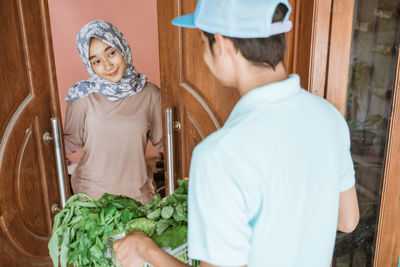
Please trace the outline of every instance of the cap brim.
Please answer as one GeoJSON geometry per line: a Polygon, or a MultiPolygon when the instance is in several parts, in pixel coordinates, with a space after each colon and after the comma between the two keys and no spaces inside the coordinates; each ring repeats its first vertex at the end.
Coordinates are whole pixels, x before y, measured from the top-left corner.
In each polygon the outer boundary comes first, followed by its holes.
{"type": "Polygon", "coordinates": [[[194,14],[187,14],[189,15],[184,15],[176,18],[172,20],[172,24],[177,26],[189,28],[198,28],[195,26],[194,19],[194,14]]]}

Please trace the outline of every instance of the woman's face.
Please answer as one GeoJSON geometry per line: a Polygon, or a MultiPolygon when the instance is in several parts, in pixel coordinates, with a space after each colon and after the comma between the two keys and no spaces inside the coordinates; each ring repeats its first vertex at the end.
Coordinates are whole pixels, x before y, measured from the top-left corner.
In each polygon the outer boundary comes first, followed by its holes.
{"type": "Polygon", "coordinates": [[[101,78],[113,82],[117,82],[121,80],[123,76],[126,69],[126,62],[122,54],[115,49],[101,41],[95,38],[90,39],[89,52],[89,58],[92,68],[97,75],[101,78]]]}

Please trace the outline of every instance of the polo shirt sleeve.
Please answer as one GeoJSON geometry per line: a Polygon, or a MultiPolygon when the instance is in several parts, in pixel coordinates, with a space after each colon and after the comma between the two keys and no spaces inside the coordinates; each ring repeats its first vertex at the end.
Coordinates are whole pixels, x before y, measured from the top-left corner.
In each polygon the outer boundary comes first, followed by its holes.
{"type": "Polygon", "coordinates": [[[350,136],[349,129],[343,118],[343,123],[342,123],[344,130],[344,136],[345,140],[344,144],[345,144],[343,157],[342,158],[341,175],[339,185],[339,192],[343,192],[351,188],[355,183],[355,172],[352,158],[350,148],[350,136]]]}
{"type": "Polygon", "coordinates": [[[252,231],[249,221],[249,214],[240,182],[235,177],[235,167],[224,159],[224,156],[217,152],[212,148],[199,145],[193,152],[189,178],[188,227],[188,235],[189,257],[215,265],[231,266],[232,265],[246,265],[250,248],[250,242],[252,231]]]}

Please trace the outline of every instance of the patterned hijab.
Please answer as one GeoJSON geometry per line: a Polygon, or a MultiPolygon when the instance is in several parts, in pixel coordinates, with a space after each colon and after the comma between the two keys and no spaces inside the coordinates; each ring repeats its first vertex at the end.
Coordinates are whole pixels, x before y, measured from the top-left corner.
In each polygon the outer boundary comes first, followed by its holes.
{"type": "Polygon", "coordinates": [[[65,101],[70,101],[98,92],[113,101],[125,98],[140,92],[146,83],[147,79],[144,74],[137,73],[132,63],[132,57],[129,45],[122,33],[114,26],[108,22],[100,20],[96,20],[89,23],[82,27],[76,38],[76,44],[81,58],[91,77],[87,80],[80,81],[73,85],[69,90],[65,101]],[[89,58],[89,46],[91,38],[96,38],[112,47],[122,54],[126,62],[126,70],[121,80],[117,82],[112,82],[101,78],[96,75],[91,66],[89,58]]]}

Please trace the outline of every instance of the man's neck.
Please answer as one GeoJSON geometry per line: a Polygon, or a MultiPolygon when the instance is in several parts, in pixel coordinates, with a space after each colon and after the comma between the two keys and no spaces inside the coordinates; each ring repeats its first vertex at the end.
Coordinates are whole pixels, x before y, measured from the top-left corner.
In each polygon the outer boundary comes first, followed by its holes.
{"type": "Polygon", "coordinates": [[[245,95],[245,94],[253,89],[257,88],[261,86],[280,81],[285,80],[288,76],[286,72],[285,68],[282,62],[279,62],[275,68],[275,70],[269,67],[257,66],[253,65],[249,63],[245,65],[241,65],[238,69],[237,82],[237,89],[241,96],[245,95]]]}

